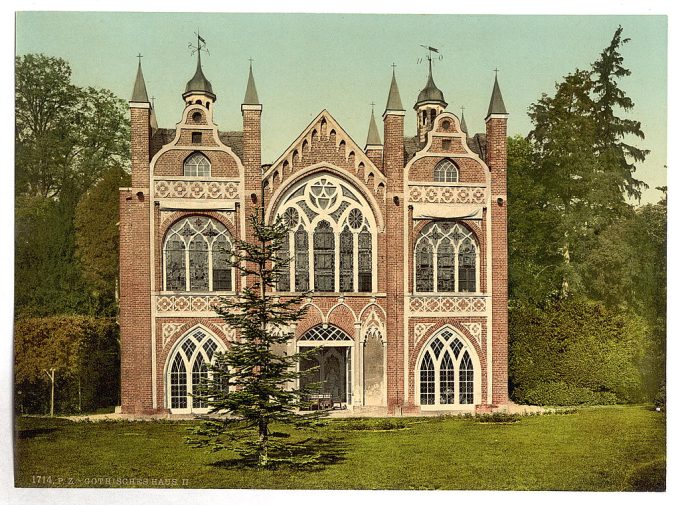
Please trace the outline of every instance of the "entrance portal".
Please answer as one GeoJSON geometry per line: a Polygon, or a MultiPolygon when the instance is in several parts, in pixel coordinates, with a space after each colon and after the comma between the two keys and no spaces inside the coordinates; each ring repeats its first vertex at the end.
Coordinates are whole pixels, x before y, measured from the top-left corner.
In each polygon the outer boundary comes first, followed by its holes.
{"type": "Polygon", "coordinates": [[[317,351],[311,358],[301,361],[299,370],[303,371],[315,368],[317,369],[301,377],[300,382],[301,387],[316,383],[320,385],[319,392],[320,397],[331,401],[333,405],[339,405],[343,406],[352,404],[352,350],[353,342],[349,336],[337,327],[329,326],[325,327],[319,326],[310,330],[300,338],[298,345],[300,353],[317,347],[317,351]]]}

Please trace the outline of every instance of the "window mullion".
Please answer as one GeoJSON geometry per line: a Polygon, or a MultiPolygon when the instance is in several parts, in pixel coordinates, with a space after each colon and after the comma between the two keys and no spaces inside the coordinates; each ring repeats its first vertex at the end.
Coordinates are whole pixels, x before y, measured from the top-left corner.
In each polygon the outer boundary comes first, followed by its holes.
{"type": "Polygon", "coordinates": [[[359,232],[352,231],[353,249],[353,262],[352,266],[353,286],[353,292],[359,292],[359,245],[358,240],[359,232]]]}
{"type": "Polygon", "coordinates": [[[189,239],[189,243],[185,245],[185,291],[190,291],[190,246],[191,242],[189,239]]]}

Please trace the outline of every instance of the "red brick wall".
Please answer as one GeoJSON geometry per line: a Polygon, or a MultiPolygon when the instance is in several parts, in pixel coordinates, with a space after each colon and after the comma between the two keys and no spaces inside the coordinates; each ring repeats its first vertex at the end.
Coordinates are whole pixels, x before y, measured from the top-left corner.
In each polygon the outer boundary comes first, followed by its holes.
{"type": "Polygon", "coordinates": [[[149,182],[149,163],[150,141],[150,109],[146,108],[130,107],[131,121],[131,180],[132,187],[148,188],[149,182]]]}
{"type": "Polygon", "coordinates": [[[384,121],[384,142],[383,165],[387,180],[387,195],[385,207],[385,227],[386,255],[382,274],[386,280],[387,306],[387,392],[388,412],[393,413],[397,407],[403,404],[404,393],[403,388],[404,287],[404,256],[403,252],[404,240],[404,209],[405,201],[403,191],[404,159],[404,116],[387,112],[384,121]]]}
{"type": "Polygon", "coordinates": [[[150,412],[152,408],[151,373],[151,326],[149,236],[149,192],[140,188],[122,189],[120,195],[120,316],[121,348],[121,404],[123,413],[141,413],[150,412]]]}
{"type": "Polygon", "coordinates": [[[487,160],[491,173],[491,196],[492,256],[493,260],[492,273],[493,296],[492,303],[493,339],[493,404],[502,404],[508,402],[508,370],[507,366],[508,354],[508,285],[507,216],[507,119],[490,117],[486,122],[487,143],[487,160]],[[502,198],[500,204],[498,198],[502,198]]]}

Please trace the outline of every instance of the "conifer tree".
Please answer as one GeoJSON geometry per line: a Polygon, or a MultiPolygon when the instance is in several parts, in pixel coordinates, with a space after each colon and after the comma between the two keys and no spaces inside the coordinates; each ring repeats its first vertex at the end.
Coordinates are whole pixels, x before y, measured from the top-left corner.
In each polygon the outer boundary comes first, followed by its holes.
{"type": "Polygon", "coordinates": [[[273,424],[287,424],[299,427],[308,426],[318,419],[319,412],[300,413],[308,405],[304,400],[316,385],[312,383],[301,389],[294,386],[302,376],[314,370],[296,371],[296,364],[309,357],[314,350],[287,355],[282,349],[294,335],[289,328],[303,317],[306,308],[302,306],[305,294],[282,298],[272,291],[289,261],[282,250],[289,226],[280,217],[271,225],[264,224],[256,214],[249,219],[256,240],[252,242],[240,240],[235,242],[235,248],[232,252],[232,263],[242,277],[244,286],[236,296],[222,298],[217,310],[222,318],[237,334],[236,340],[226,352],[217,354],[215,361],[209,368],[209,378],[201,384],[195,398],[209,405],[209,416],[187,441],[192,445],[217,450],[232,448],[239,453],[246,463],[256,463],[259,468],[266,468],[282,462],[311,463],[318,457],[300,448],[306,441],[297,444],[293,451],[285,435],[273,431],[273,424]]]}

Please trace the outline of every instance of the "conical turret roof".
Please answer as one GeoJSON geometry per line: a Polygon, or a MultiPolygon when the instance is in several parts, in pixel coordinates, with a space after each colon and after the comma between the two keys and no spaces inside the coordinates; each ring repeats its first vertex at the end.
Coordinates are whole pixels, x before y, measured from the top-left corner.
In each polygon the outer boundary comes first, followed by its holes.
{"type": "Polygon", "coordinates": [[[489,106],[487,116],[493,114],[507,114],[507,112],[502,96],[500,88],[498,82],[497,75],[496,75],[493,88],[489,106]]]}
{"type": "Polygon", "coordinates": [[[183,97],[196,93],[208,95],[214,99],[215,101],[216,97],[213,91],[212,86],[209,80],[205,76],[202,69],[200,49],[198,52],[197,67],[194,76],[187,83],[183,97]]]}
{"type": "Polygon", "coordinates": [[[429,63],[429,69],[428,78],[425,87],[420,91],[415,107],[416,109],[421,104],[427,102],[441,102],[445,108],[447,104],[444,98],[443,92],[435,85],[432,73],[432,62],[430,58],[429,63]]]}
{"type": "Polygon", "coordinates": [[[260,104],[253,75],[252,68],[252,62],[250,65],[249,74],[246,91],[243,103],[245,105],[258,105],[260,104]]]}
{"type": "Polygon", "coordinates": [[[374,110],[372,109],[367,138],[366,145],[382,145],[382,143],[378,129],[376,123],[374,115],[374,110]]]}
{"type": "Polygon", "coordinates": [[[394,68],[387,102],[386,107],[386,111],[390,110],[393,111],[404,111],[397,83],[394,68]]]}
{"type": "Polygon", "coordinates": [[[466,134],[468,133],[468,129],[466,123],[463,110],[461,110],[461,116],[460,127],[462,132],[466,134]]]}
{"type": "Polygon", "coordinates": [[[149,101],[144,78],[141,65],[141,58],[138,64],[138,68],[131,99],[130,101],[135,102],[144,102],[148,103],[149,101]]]}

